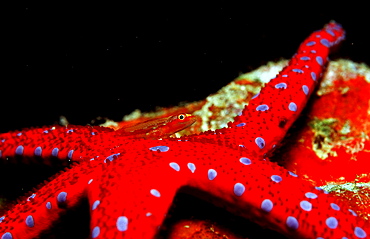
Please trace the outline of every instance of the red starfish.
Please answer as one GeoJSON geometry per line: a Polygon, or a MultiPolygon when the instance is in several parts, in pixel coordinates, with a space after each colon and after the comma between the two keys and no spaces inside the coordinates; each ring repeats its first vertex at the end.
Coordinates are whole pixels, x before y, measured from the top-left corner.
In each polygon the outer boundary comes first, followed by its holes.
{"type": "Polygon", "coordinates": [[[10,209],[1,219],[0,234],[2,239],[17,238],[34,238],[57,221],[63,212],[73,207],[84,198],[88,198],[90,205],[92,238],[151,238],[155,236],[177,191],[182,189],[199,197],[205,197],[213,203],[222,204],[231,210],[262,225],[272,228],[292,238],[366,238],[370,231],[369,225],[332,197],[321,190],[310,185],[294,174],[265,159],[266,155],[270,154],[302,110],[323,71],[330,48],[343,38],[344,32],[338,24],[330,23],[322,30],[314,33],[304,41],[287,67],[262,90],[228,128],[176,139],[156,140],[129,140],[115,131],[103,127],[61,126],[46,127],[2,134],[0,136],[0,154],[1,158],[16,157],[43,159],[46,163],[51,159],[70,160],[78,162],[39,189],[26,200],[10,209]]]}

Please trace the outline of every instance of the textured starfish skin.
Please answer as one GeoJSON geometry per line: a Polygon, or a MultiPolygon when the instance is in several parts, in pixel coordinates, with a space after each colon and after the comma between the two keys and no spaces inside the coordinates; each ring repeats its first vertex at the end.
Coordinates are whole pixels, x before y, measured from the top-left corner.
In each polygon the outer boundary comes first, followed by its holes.
{"type": "Polygon", "coordinates": [[[343,38],[344,32],[338,24],[330,23],[322,30],[314,33],[304,41],[287,67],[264,88],[258,96],[254,98],[239,117],[225,129],[175,139],[157,140],[131,139],[107,128],[86,126],[48,127],[0,134],[0,156],[5,159],[9,157],[18,158],[22,156],[25,163],[31,159],[46,162],[57,159],[78,162],[39,189],[27,200],[14,206],[1,218],[0,233],[1,239],[18,238],[34,238],[57,221],[62,213],[75,205],[83,198],[88,198],[90,205],[92,238],[154,238],[176,193],[180,189],[199,197],[204,197],[213,203],[223,205],[242,216],[294,238],[367,238],[370,232],[370,226],[325,192],[310,185],[295,175],[263,158],[271,153],[302,110],[314,88],[324,68],[330,46],[334,45],[343,38]]]}

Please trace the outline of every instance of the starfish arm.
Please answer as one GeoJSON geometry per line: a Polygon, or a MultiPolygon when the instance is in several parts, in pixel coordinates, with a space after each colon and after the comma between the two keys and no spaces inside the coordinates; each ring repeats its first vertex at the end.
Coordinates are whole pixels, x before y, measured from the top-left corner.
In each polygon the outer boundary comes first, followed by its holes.
{"type": "Polygon", "coordinates": [[[103,137],[108,137],[110,132],[115,132],[111,129],[102,127],[87,127],[70,125],[68,126],[47,126],[40,128],[26,129],[24,130],[0,134],[0,158],[6,159],[10,161],[22,160],[23,163],[39,163],[53,165],[58,162],[66,165],[71,161],[80,161],[88,150],[91,155],[93,151],[100,151],[101,147],[94,148],[90,146],[95,140],[97,145],[99,146],[99,141],[103,141],[103,137]]]}
{"type": "MultiPolygon", "coordinates": [[[[172,202],[178,187],[182,184],[180,179],[176,177],[174,172],[169,172],[161,176],[152,172],[157,170],[157,164],[145,165],[146,170],[142,171],[143,167],[131,165],[128,168],[123,157],[113,161],[111,166],[104,169],[104,173],[98,179],[93,181],[89,187],[88,192],[89,202],[91,206],[91,217],[90,226],[92,238],[153,238],[158,231],[172,202]],[[161,177],[166,178],[167,182],[162,186],[158,183],[163,183],[161,177]],[[111,180],[113,176],[115,181],[111,180]]],[[[150,156],[146,157],[149,161],[150,156]]]]}
{"type": "Polygon", "coordinates": [[[168,210],[172,200],[177,191],[186,188],[190,189],[185,191],[213,202],[218,202],[239,215],[249,218],[262,225],[281,232],[291,238],[340,238],[344,237],[353,238],[364,238],[369,232],[369,226],[340,203],[320,189],[314,187],[290,172],[277,165],[266,160],[253,159],[246,151],[234,150],[215,145],[189,142],[179,142],[143,141],[141,145],[131,144],[132,151],[113,161],[111,166],[104,169],[104,173],[89,190],[89,200],[93,207],[92,211],[91,230],[92,238],[153,238],[157,232],[168,210]],[[154,148],[158,148],[158,143],[164,143],[158,152],[150,152],[154,148]]]}
{"type": "Polygon", "coordinates": [[[1,217],[0,230],[0,235],[2,239],[14,239],[19,238],[24,239],[31,238],[36,238],[47,229],[51,228],[52,225],[58,221],[61,215],[71,208],[77,206],[82,197],[86,197],[86,188],[95,170],[91,164],[86,162],[80,165],[76,164],[70,169],[61,173],[48,183],[37,190],[25,200],[19,200],[19,203],[13,206],[6,214],[1,217]]]}
{"type": "Polygon", "coordinates": [[[261,90],[259,94],[253,97],[240,116],[236,117],[234,122],[228,124],[228,128],[220,129],[213,132],[207,132],[198,136],[193,137],[184,137],[184,139],[191,138],[192,141],[196,141],[221,142],[231,147],[244,147],[257,156],[262,157],[273,150],[282,139],[291,125],[297,118],[307,102],[325,68],[330,48],[338,44],[344,37],[345,32],[339,24],[332,22],[325,26],[322,30],[312,33],[300,46],[296,53],[285,68],[261,90]]]}

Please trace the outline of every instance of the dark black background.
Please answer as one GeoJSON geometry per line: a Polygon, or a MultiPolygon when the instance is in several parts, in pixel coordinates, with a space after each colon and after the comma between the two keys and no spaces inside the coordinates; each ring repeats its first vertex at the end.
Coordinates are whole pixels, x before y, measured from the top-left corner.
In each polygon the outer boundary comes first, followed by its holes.
{"type": "Polygon", "coordinates": [[[2,38],[6,40],[2,45],[3,55],[0,102],[0,132],[34,126],[50,125],[58,121],[61,115],[66,116],[70,123],[84,125],[99,116],[120,120],[122,116],[138,108],[144,111],[154,110],[156,106],[172,106],[184,101],[200,100],[213,93],[236,77],[242,72],[246,72],[268,62],[291,57],[299,45],[312,31],[320,29],[331,20],[337,20],[347,31],[347,39],[333,58],[339,57],[370,64],[369,32],[368,34],[369,21],[366,15],[361,12],[361,6],[352,4],[327,7],[306,3],[295,5],[279,5],[273,6],[267,2],[256,3],[247,1],[242,4],[216,1],[211,4],[182,1],[127,4],[123,2],[113,4],[108,2],[78,4],[54,2],[50,4],[27,4],[17,9],[17,13],[7,18],[2,31],[2,38]]]}

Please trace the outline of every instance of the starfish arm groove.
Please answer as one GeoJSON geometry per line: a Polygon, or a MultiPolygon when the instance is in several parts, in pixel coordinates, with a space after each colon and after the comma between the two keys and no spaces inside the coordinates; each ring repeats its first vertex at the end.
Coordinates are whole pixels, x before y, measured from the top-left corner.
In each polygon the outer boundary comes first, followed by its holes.
{"type": "Polygon", "coordinates": [[[82,198],[86,196],[86,186],[99,165],[88,164],[86,162],[82,164],[75,164],[69,169],[54,176],[54,177],[49,183],[22,200],[18,200],[18,203],[13,206],[2,218],[0,225],[0,230],[6,232],[2,234],[2,238],[7,238],[5,233],[9,230],[12,231],[8,233],[13,236],[9,238],[37,238],[40,234],[42,232],[50,227],[58,221],[61,215],[71,208],[76,207],[82,198]]]}

